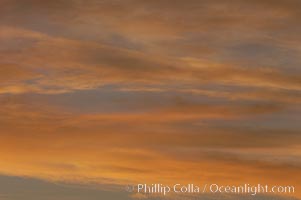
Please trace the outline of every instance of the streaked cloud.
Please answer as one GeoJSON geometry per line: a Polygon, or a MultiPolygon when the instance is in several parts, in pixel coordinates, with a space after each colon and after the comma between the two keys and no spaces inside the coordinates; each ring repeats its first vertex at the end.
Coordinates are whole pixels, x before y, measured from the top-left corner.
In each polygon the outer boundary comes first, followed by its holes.
{"type": "Polygon", "coordinates": [[[143,1],[130,0],[72,1],[2,0],[0,6],[0,174],[36,178],[51,181],[64,181],[74,183],[101,185],[102,189],[109,185],[119,185],[140,182],[152,183],[160,181],[168,183],[179,181],[187,182],[204,181],[236,184],[240,182],[300,185],[300,113],[301,82],[300,73],[300,1],[268,0],[247,2],[238,0],[230,1],[163,0],[143,1]]]}

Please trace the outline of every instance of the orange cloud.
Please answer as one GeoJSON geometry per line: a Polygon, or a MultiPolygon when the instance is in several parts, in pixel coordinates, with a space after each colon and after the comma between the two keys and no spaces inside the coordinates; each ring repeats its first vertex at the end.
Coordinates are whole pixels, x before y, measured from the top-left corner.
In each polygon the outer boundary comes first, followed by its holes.
{"type": "MultiPolygon", "coordinates": [[[[120,184],[143,182],[151,183],[159,180],[165,183],[210,181],[224,183],[238,184],[242,182],[255,183],[262,182],[272,184],[292,184],[298,186],[300,181],[298,177],[300,165],[299,161],[300,153],[298,145],[300,140],[299,134],[289,131],[254,130],[250,129],[225,129],[203,125],[196,129],[187,128],[179,128],[173,123],[173,118],[169,118],[163,113],[146,117],[142,114],[133,118],[129,115],[79,115],[72,113],[60,111],[50,107],[32,105],[28,102],[12,98],[2,104],[0,121],[1,125],[1,173],[12,175],[27,176],[41,178],[49,180],[60,180],[85,183],[120,184]],[[267,140],[266,137],[273,137],[273,140],[267,140]],[[184,169],[190,173],[182,173],[184,169]],[[280,151],[279,146],[284,146],[280,151]]],[[[192,106],[189,112],[196,114],[202,112],[211,113],[215,110],[210,107],[198,110],[192,106]]],[[[184,114],[177,122],[186,120],[183,106],[175,109],[184,114]]],[[[233,114],[241,115],[237,108],[228,110],[236,110],[233,114]]],[[[224,115],[219,117],[225,118],[226,108],[222,108],[224,115]]],[[[167,108],[166,113],[173,112],[167,108]]],[[[256,110],[254,114],[262,113],[256,110]]],[[[217,107],[217,113],[221,109],[217,107]]]]}
{"type": "Polygon", "coordinates": [[[300,91],[301,87],[300,70],[300,6],[298,1],[255,1],[249,2],[237,0],[229,2],[188,0],[140,1],[132,0],[72,1],[2,0],[0,7],[0,174],[34,177],[52,181],[60,180],[73,182],[121,185],[140,182],[153,183],[159,181],[163,183],[184,182],[254,183],[300,186],[300,126],[297,121],[300,117],[300,91]],[[93,90],[99,93],[89,96],[93,90]],[[87,103],[92,109],[85,110],[87,103]],[[80,97],[87,97],[87,102],[80,97]]]}

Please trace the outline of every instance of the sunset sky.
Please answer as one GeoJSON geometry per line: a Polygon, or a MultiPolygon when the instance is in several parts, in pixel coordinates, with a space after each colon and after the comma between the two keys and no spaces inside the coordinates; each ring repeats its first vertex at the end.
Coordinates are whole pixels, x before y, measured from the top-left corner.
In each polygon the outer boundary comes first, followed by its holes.
{"type": "MultiPolygon", "coordinates": [[[[125,185],[141,183],[160,183],[164,184],[185,183],[255,184],[292,185],[296,187],[296,194],[283,196],[275,195],[274,199],[301,199],[301,25],[301,0],[0,0],[0,200],[129,200],[142,198],[155,199],[151,197],[136,196],[123,190],[125,185]]],[[[196,199],[217,199],[217,196],[203,195],[196,199]]],[[[218,199],[237,199],[238,196],[222,196],[218,199]]],[[[255,197],[255,199],[270,199],[269,195],[255,197]]]]}

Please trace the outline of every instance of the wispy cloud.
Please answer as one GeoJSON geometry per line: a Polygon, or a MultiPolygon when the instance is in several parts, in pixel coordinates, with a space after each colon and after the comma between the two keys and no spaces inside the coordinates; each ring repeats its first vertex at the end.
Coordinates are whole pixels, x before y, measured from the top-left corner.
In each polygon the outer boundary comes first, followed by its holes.
{"type": "Polygon", "coordinates": [[[213,181],[237,183],[247,180],[251,183],[291,184],[300,185],[300,102],[301,92],[300,63],[300,31],[299,25],[301,14],[299,1],[269,0],[247,2],[238,0],[230,1],[168,1],[106,0],[102,1],[58,0],[48,1],[26,0],[2,0],[0,7],[0,173],[13,175],[74,182],[122,185],[141,181],[148,182],[163,180],[168,183],[175,181],[213,181]]]}

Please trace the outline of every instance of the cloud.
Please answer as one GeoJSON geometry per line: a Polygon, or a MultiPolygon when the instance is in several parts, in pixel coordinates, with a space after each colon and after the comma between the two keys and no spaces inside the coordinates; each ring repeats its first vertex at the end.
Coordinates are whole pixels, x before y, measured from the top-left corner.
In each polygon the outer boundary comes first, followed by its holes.
{"type": "MultiPolygon", "coordinates": [[[[195,85],[213,83],[220,85],[236,85],[273,88],[293,90],[300,90],[300,80],[283,59],[286,55],[281,51],[272,56],[277,60],[278,54],[282,60],[277,61],[283,65],[275,68],[268,66],[273,62],[265,61],[265,57],[260,57],[263,66],[256,62],[249,66],[239,58],[242,52],[252,56],[248,51],[254,42],[259,46],[269,45],[271,49],[280,49],[299,51],[292,43],[290,32],[283,31],[287,24],[293,23],[298,16],[298,3],[293,2],[285,3],[278,1],[267,9],[263,9],[270,1],[262,1],[251,4],[241,1],[226,3],[220,2],[214,3],[207,1],[200,3],[194,0],[184,3],[180,1],[173,2],[171,7],[169,1],[156,1],[144,3],[137,1],[107,1],[99,2],[95,1],[83,2],[74,0],[67,3],[62,1],[54,1],[43,4],[37,1],[29,1],[25,3],[14,1],[3,1],[2,11],[3,23],[0,36],[2,45],[1,56],[1,65],[16,65],[36,75],[25,79],[21,79],[17,82],[9,83],[2,86],[1,93],[24,93],[28,92],[53,94],[70,92],[77,90],[95,89],[108,84],[140,83],[159,83],[167,85],[175,82],[183,84],[191,83],[195,85]],[[270,31],[276,30],[284,34],[277,36],[271,35],[270,31]],[[240,46],[239,52],[234,49],[240,46]],[[18,12],[24,8],[22,13],[18,12]],[[291,23],[280,23],[282,21],[291,23]],[[229,55],[229,51],[234,53],[229,55]]],[[[293,57],[290,64],[297,65],[293,57]]]]}
{"type": "Polygon", "coordinates": [[[1,113],[1,173],[13,175],[34,177],[54,181],[61,181],[85,183],[112,184],[120,185],[145,181],[151,183],[159,180],[168,183],[180,181],[187,182],[196,182],[200,180],[215,181],[226,183],[231,179],[231,184],[238,183],[247,180],[251,183],[256,183],[262,181],[270,183],[297,184],[299,180],[298,176],[300,165],[298,161],[300,156],[298,145],[300,138],[298,133],[291,130],[272,130],[257,128],[230,128],[209,124],[199,125],[193,128],[194,118],[186,118],[185,113],[199,117],[211,118],[212,113],[223,112],[223,115],[218,115],[222,120],[232,115],[261,115],[265,110],[251,108],[249,114],[244,113],[250,109],[244,106],[232,108],[222,107],[197,107],[193,105],[182,104],[155,113],[141,114],[82,114],[65,111],[61,108],[47,107],[42,102],[36,104],[23,98],[10,97],[2,101],[1,113]],[[184,168],[192,173],[185,174],[181,173],[184,168]],[[177,112],[182,113],[182,116],[175,117],[177,112]],[[235,173],[241,171],[240,175],[235,173]],[[232,179],[235,174],[236,179],[232,179]]]}
{"type": "Polygon", "coordinates": [[[134,0],[72,1],[5,0],[0,2],[0,172],[4,174],[39,178],[52,181],[62,181],[111,185],[120,185],[139,182],[192,182],[203,181],[235,184],[248,181],[249,183],[290,184],[300,185],[300,124],[296,123],[300,116],[300,27],[300,1],[256,1],[250,2],[235,0],[230,2],[190,0],[186,1],[168,0],[138,1],[134,0]]]}
{"type": "MultiPolygon", "coordinates": [[[[128,50],[87,42],[76,41],[62,38],[54,38],[40,33],[32,32],[25,30],[3,29],[12,34],[3,34],[3,40],[13,37],[28,38],[35,37],[34,42],[24,47],[22,51],[16,50],[2,50],[2,60],[1,64],[6,68],[13,71],[13,68],[4,66],[19,65],[18,70],[23,70],[23,73],[32,73],[31,77],[15,77],[11,80],[6,76],[8,83],[3,86],[2,93],[10,93],[9,88],[12,88],[11,93],[29,92],[46,93],[58,93],[79,90],[99,88],[100,86],[109,84],[136,83],[155,83],[168,84],[176,82],[185,84],[188,83],[196,84],[213,83],[248,86],[275,88],[296,90],[300,90],[300,79],[296,75],[268,68],[259,68],[253,69],[235,66],[229,66],[204,60],[186,58],[180,59],[172,59],[168,57],[154,55],[150,55],[131,50],[128,50]]],[[[9,49],[12,44],[10,42],[7,48],[9,49]]]]}

